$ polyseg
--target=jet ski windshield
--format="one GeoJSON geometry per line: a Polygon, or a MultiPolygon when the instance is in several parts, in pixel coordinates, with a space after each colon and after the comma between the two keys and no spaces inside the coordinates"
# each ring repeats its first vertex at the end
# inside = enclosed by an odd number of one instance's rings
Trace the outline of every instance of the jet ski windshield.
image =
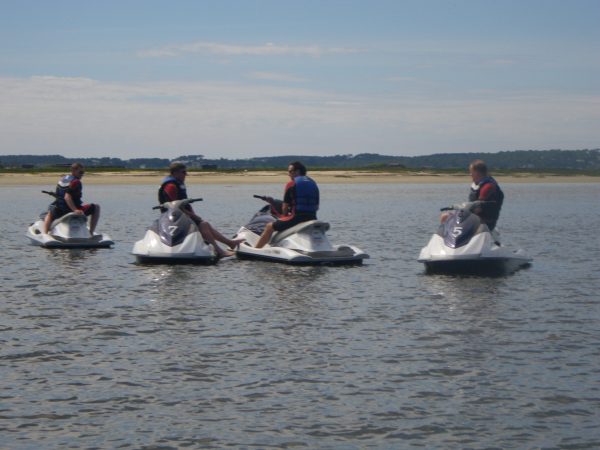
{"type": "Polygon", "coordinates": [[[445,245],[451,248],[458,248],[467,244],[471,238],[478,230],[481,223],[480,219],[477,215],[472,213],[467,209],[460,209],[451,211],[448,218],[440,227],[439,234],[444,240],[445,245]]]}

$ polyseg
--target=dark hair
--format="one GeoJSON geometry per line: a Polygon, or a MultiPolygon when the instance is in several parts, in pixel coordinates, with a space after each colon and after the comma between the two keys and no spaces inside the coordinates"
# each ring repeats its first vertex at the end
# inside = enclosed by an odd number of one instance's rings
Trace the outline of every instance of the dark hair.
{"type": "Polygon", "coordinates": [[[289,166],[293,166],[294,170],[299,172],[302,176],[306,175],[307,171],[306,167],[300,162],[298,161],[294,161],[289,164],[289,166]]]}
{"type": "Polygon", "coordinates": [[[83,169],[83,167],[82,163],[78,162],[75,162],[71,164],[71,170],[82,169],[83,169]]]}
{"type": "Polygon", "coordinates": [[[169,166],[170,173],[173,174],[176,172],[187,169],[186,168],[186,166],[184,163],[180,162],[172,162],[169,166]]]}
{"type": "Polygon", "coordinates": [[[487,175],[488,171],[488,169],[486,163],[482,160],[477,159],[471,162],[469,166],[470,169],[474,171],[483,175],[487,175]]]}

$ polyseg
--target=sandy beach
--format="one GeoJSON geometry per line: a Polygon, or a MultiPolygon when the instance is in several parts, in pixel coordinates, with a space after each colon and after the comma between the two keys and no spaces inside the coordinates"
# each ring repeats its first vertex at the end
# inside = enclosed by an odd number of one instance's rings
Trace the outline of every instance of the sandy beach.
{"type": "MultiPolygon", "coordinates": [[[[334,183],[441,183],[469,183],[468,173],[453,175],[424,172],[406,172],[398,173],[390,172],[348,171],[312,171],[308,174],[321,184],[334,183]]],[[[283,171],[279,172],[271,171],[243,171],[230,173],[214,172],[190,172],[187,177],[186,184],[261,184],[271,183],[280,184],[287,182],[287,174],[283,171]]],[[[85,173],[84,182],[91,185],[128,185],[159,184],[160,180],[167,174],[162,171],[150,172],[146,171],[116,172],[104,172],[94,173],[92,169],[85,173]]],[[[587,176],[581,175],[564,176],[524,173],[519,173],[508,176],[498,175],[497,179],[502,183],[600,183],[600,177],[587,176]]],[[[41,173],[31,174],[1,173],[0,178],[0,186],[38,185],[53,187],[60,176],[60,173],[41,173]]]]}

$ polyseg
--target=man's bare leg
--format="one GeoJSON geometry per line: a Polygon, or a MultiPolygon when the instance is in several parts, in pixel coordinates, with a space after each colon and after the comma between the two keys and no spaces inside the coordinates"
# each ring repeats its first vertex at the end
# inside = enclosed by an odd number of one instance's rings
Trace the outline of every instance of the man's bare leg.
{"type": "Polygon", "coordinates": [[[259,239],[259,240],[256,245],[255,248],[261,248],[269,242],[274,231],[273,229],[273,225],[272,223],[268,223],[265,227],[265,228],[259,239]]]}

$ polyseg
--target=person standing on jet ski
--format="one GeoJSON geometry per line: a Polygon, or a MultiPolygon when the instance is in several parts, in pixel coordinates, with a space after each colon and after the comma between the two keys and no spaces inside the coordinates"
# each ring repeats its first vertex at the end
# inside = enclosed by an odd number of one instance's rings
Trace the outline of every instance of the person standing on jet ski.
{"type": "MultiPolygon", "coordinates": [[[[174,162],[169,165],[170,175],[163,179],[158,192],[158,199],[160,204],[172,201],[187,199],[187,194],[186,187],[184,183],[187,173],[185,164],[178,162],[174,162]]],[[[212,244],[219,257],[233,256],[235,252],[229,251],[225,251],[219,247],[216,241],[222,242],[234,250],[245,239],[229,239],[224,236],[196,214],[192,209],[191,205],[187,205],[184,211],[196,224],[202,236],[208,243],[212,244]]]]}
{"type": "Polygon", "coordinates": [[[261,248],[269,242],[274,231],[282,231],[290,228],[300,223],[317,219],[316,213],[319,207],[319,190],[316,182],[311,178],[306,175],[307,171],[306,167],[300,162],[296,161],[289,164],[288,169],[288,174],[291,179],[285,186],[284,198],[282,206],[282,213],[278,219],[274,222],[267,224],[255,248],[261,248]]]}
{"type": "Polygon", "coordinates": [[[55,193],[56,199],[49,207],[44,221],[43,232],[47,235],[52,221],[65,215],[72,212],[78,215],[92,216],[89,228],[92,236],[98,222],[100,214],[100,206],[97,204],[82,204],[82,186],[81,179],[85,172],[83,165],[78,162],[71,164],[71,174],[63,176],[58,182],[55,193]]]}
{"type": "MultiPolygon", "coordinates": [[[[479,216],[482,222],[486,224],[491,232],[495,228],[504,199],[504,194],[495,179],[488,174],[488,169],[486,163],[482,160],[473,160],[469,166],[469,172],[473,182],[471,188],[468,198],[469,202],[480,201],[486,202],[472,211],[479,216]]],[[[446,221],[448,217],[448,213],[444,213],[441,218],[442,223],[446,221]]]]}

